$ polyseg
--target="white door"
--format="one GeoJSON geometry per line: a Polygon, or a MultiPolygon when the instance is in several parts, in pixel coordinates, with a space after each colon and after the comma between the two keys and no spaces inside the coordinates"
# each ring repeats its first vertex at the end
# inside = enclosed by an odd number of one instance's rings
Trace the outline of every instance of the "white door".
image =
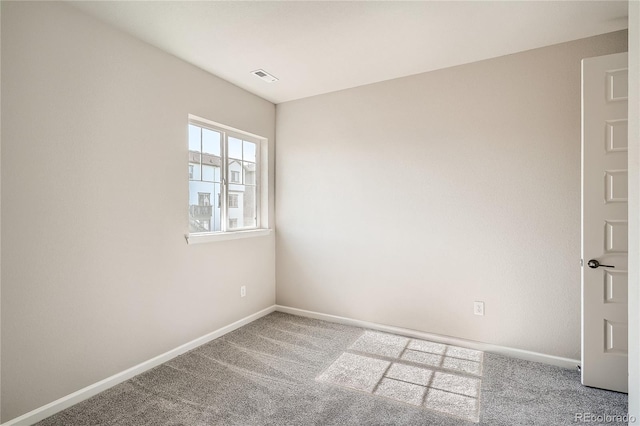
{"type": "Polygon", "coordinates": [[[582,384],[589,386],[623,392],[628,391],[627,351],[628,341],[627,263],[628,259],[627,170],[627,53],[622,53],[582,60],[582,308],[582,384]]]}

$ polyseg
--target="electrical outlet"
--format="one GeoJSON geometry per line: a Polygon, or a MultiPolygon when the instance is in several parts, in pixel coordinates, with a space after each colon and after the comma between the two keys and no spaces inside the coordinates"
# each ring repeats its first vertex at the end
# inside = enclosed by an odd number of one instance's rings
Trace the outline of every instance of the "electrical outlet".
{"type": "Polygon", "coordinates": [[[240,297],[242,298],[246,296],[246,286],[241,286],[240,289],[240,297]]]}
{"type": "Polygon", "coordinates": [[[474,304],[474,315],[484,316],[484,302],[480,301],[475,301],[474,304]]]}

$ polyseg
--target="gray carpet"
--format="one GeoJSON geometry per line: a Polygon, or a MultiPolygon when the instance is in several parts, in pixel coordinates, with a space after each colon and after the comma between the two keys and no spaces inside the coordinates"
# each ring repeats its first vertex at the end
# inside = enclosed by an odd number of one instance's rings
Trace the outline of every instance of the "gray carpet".
{"type": "Polygon", "coordinates": [[[364,331],[360,337],[325,371],[316,378],[318,380],[392,399],[401,402],[447,414],[474,422],[479,421],[479,398],[481,383],[483,353],[479,351],[373,331],[364,331]]]}
{"type": "Polygon", "coordinates": [[[627,411],[627,395],[583,387],[576,371],[460,348],[275,312],[42,421],[38,425],[347,425],[562,425],[576,424],[576,412],[595,415],[624,415],[627,411]]]}

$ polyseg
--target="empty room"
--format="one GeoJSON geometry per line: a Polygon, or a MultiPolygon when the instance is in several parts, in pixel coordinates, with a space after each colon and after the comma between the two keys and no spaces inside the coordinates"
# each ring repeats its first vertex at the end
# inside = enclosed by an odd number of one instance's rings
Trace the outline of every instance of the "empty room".
{"type": "Polygon", "coordinates": [[[1,0],[0,277],[0,423],[4,425],[499,425],[640,424],[640,1],[9,1],[1,0]]]}

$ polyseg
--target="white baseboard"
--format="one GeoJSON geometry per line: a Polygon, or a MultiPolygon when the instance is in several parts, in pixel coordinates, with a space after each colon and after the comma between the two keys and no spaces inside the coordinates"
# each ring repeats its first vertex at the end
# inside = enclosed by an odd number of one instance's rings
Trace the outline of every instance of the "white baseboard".
{"type": "Polygon", "coordinates": [[[174,358],[186,352],[196,348],[275,311],[275,305],[267,308],[189,342],[128,369],[77,391],[73,393],[4,423],[0,426],[25,426],[32,425],[65,409],[127,380],[174,358]]]}
{"type": "Polygon", "coordinates": [[[280,312],[323,320],[331,322],[371,329],[435,342],[459,346],[502,355],[514,358],[537,362],[571,369],[575,369],[580,364],[580,360],[560,357],[519,349],[485,343],[453,337],[429,333],[403,328],[385,325],[327,314],[279,305],[276,305],[276,310],[280,312]]]}

